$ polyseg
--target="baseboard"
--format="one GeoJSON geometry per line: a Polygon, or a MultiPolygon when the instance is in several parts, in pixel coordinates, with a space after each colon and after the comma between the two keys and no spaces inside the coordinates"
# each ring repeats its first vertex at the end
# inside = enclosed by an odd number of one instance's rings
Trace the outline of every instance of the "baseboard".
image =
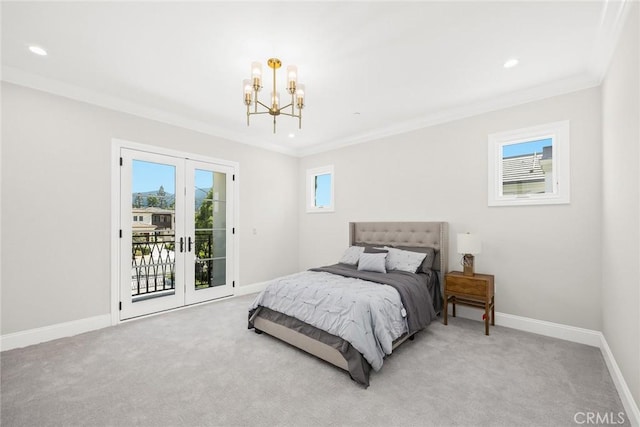
{"type": "MultiPolygon", "coordinates": [[[[112,325],[111,313],[103,315],[67,322],[52,325],[8,334],[0,336],[0,351],[5,351],[17,348],[20,348],[56,339],[68,337],[82,333],[107,327],[112,325]]],[[[234,290],[234,296],[241,296],[259,292],[265,288],[268,282],[260,282],[249,285],[236,287],[234,290]]],[[[163,312],[155,314],[162,314],[163,312]]]]}
{"type": "MultiPolygon", "coordinates": [[[[604,336],[600,331],[596,331],[518,316],[496,312],[495,324],[515,329],[596,347],[600,349],[610,374],[618,392],[631,425],[636,427],[640,427],[640,411],[630,391],[604,336]]],[[[481,321],[482,312],[477,309],[459,306],[455,308],[457,316],[473,320],[481,321]]]]}
{"type": "Polygon", "coordinates": [[[82,333],[103,328],[111,325],[111,314],[101,315],[52,325],[4,335],[0,336],[0,350],[4,351],[36,344],[61,338],[68,337],[82,333]]]}
{"type": "Polygon", "coordinates": [[[632,426],[636,427],[640,426],[640,411],[615,360],[612,352],[603,334],[601,334],[601,341],[600,348],[609,371],[620,397],[630,423],[632,426]]]}
{"type": "MultiPolygon", "coordinates": [[[[496,325],[502,326],[555,338],[592,346],[600,348],[602,333],[597,331],[576,327],[545,321],[503,313],[495,312],[495,321],[496,325]]],[[[484,312],[477,309],[457,306],[456,309],[456,314],[461,317],[476,320],[481,320],[481,317],[484,312]]]]}
{"type": "Polygon", "coordinates": [[[259,292],[266,288],[266,286],[270,282],[266,281],[264,282],[260,282],[244,286],[240,286],[235,288],[234,292],[235,296],[241,296],[259,292]]]}

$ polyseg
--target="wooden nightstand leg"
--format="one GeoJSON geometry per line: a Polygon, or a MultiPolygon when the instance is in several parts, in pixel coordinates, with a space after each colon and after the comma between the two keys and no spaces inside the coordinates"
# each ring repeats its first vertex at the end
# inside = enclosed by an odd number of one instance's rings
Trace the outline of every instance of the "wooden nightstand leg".
{"type": "Polygon", "coordinates": [[[491,325],[494,325],[495,327],[495,297],[496,296],[492,297],[491,306],[491,325]]]}
{"type": "Polygon", "coordinates": [[[489,317],[490,313],[489,308],[489,302],[486,302],[485,305],[485,320],[484,318],[485,324],[485,335],[489,335],[489,317]]]}
{"type": "Polygon", "coordinates": [[[456,317],[456,302],[455,297],[456,299],[455,295],[452,299],[452,317],[456,317]]]}
{"type": "Polygon", "coordinates": [[[448,324],[448,316],[447,318],[448,312],[448,298],[446,294],[444,296],[443,319],[444,326],[448,324]]]}

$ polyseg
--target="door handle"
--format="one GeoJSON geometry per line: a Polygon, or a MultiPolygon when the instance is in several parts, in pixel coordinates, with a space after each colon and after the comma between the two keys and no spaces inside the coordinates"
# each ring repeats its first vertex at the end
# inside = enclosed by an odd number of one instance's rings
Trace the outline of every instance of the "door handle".
{"type": "Polygon", "coordinates": [[[182,237],[180,237],[179,242],[180,247],[180,251],[181,253],[184,252],[184,238],[182,237]]]}
{"type": "Polygon", "coordinates": [[[191,252],[192,246],[192,239],[189,235],[188,240],[188,252],[191,252]]]}

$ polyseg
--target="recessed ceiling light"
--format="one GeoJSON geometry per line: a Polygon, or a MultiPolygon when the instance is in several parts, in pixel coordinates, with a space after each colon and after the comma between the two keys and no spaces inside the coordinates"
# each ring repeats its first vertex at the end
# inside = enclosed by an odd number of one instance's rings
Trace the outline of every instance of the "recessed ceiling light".
{"type": "Polygon", "coordinates": [[[294,138],[295,136],[295,134],[293,133],[289,133],[288,136],[290,138],[294,138]]]}
{"type": "Polygon", "coordinates": [[[29,50],[33,53],[40,56],[45,56],[47,55],[47,51],[41,47],[40,46],[32,45],[30,47],[29,45],[29,50]]]}
{"type": "Polygon", "coordinates": [[[505,67],[503,68],[511,68],[516,66],[519,62],[519,60],[515,58],[511,58],[506,61],[503,66],[505,67]]]}

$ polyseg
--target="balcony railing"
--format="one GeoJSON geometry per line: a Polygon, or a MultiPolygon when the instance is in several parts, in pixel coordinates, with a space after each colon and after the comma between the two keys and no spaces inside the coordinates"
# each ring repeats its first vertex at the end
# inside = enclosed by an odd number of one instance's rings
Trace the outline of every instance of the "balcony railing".
{"type": "MultiPolygon", "coordinates": [[[[175,232],[171,230],[157,231],[133,232],[132,237],[132,252],[131,289],[133,300],[137,301],[175,293],[175,232]]],[[[224,233],[226,229],[200,229],[195,231],[195,238],[193,250],[195,257],[195,265],[190,268],[195,268],[195,289],[203,289],[216,286],[224,285],[226,280],[226,262],[224,233]],[[214,232],[221,232],[220,238],[214,239],[214,232]],[[219,249],[215,249],[216,241],[219,249]]]]}
{"type": "Polygon", "coordinates": [[[133,232],[132,237],[132,267],[131,290],[134,301],[172,293],[175,291],[175,233],[171,230],[165,230],[154,232],[133,232]]]}

